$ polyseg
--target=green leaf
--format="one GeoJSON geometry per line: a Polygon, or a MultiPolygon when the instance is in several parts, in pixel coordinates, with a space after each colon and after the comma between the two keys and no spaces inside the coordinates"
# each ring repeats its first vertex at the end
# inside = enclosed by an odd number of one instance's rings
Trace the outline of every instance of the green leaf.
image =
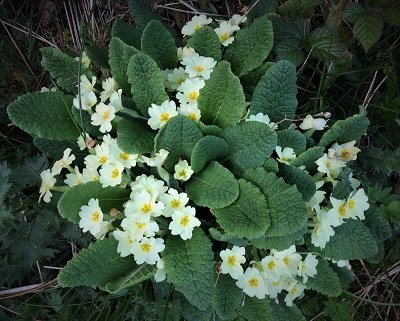
{"type": "Polygon", "coordinates": [[[125,152],[131,154],[144,154],[149,153],[153,151],[154,141],[156,135],[154,131],[150,130],[144,121],[138,119],[132,120],[123,119],[117,123],[117,143],[120,148],[125,152]]]}
{"type": "Polygon", "coordinates": [[[85,129],[85,131],[93,137],[97,137],[105,135],[99,131],[99,126],[95,126],[91,124],[91,115],[87,112],[83,110],[81,115],[81,111],[73,106],[71,108],[71,112],[75,121],[77,124],[82,130],[81,132],[83,132],[83,126],[85,129]],[[81,117],[82,114],[82,119],[81,117]]]}
{"type": "Polygon", "coordinates": [[[310,148],[305,151],[299,155],[292,161],[291,162],[292,165],[297,167],[304,166],[305,166],[308,171],[313,171],[318,167],[315,163],[315,161],[322,157],[324,152],[324,148],[320,146],[316,146],[311,148],[310,148]]]}
{"type": "Polygon", "coordinates": [[[307,172],[296,167],[291,165],[287,165],[283,164],[284,165],[280,165],[280,174],[289,185],[296,185],[297,189],[299,190],[303,197],[304,201],[309,201],[316,191],[316,187],[315,183],[313,179],[307,172]]]}
{"type": "Polygon", "coordinates": [[[178,59],[177,54],[177,48],[173,37],[169,31],[164,26],[160,21],[156,20],[151,20],[144,30],[141,41],[141,46],[143,53],[148,55],[156,61],[157,65],[162,69],[172,69],[176,67],[178,59]]]}
{"type": "Polygon", "coordinates": [[[109,293],[114,293],[122,289],[128,288],[143,282],[144,281],[149,279],[155,274],[156,270],[155,266],[149,265],[145,263],[144,264],[137,266],[131,271],[125,275],[119,278],[114,278],[109,282],[106,283],[105,288],[109,293]]]}
{"type": "Polygon", "coordinates": [[[266,199],[270,209],[271,227],[267,230],[266,235],[270,237],[275,236],[285,236],[299,231],[306,223],[308,215],[306,205],[302,198],[302,196],[295,186],[291,186],[285,183],[283,179],[277,177],[274,173],[268,172],[261,168],[245,170],[244,178],[250,181],[260,188],[266,199]]]}
{"type": "Polygon", "coordinates": [[[382,242],[390,238],[392,235],[390,224],[384,216],[384,211],[382,207],[372,205],[365,213],[365,218],[364,223],[374,237],[377,242],[382,242]]]}
{"type": "Polygon", "coordinates": [[[251,71],[245,75],[241,77],[241,83],[242,83],[245,90],[250,94],[252,94],[255,88],[261,79],[262,77],[269,68],[275,64],[274,62],[265,62],[259,67],[251,71]]]}
{"type": "Polygon", "coordinates": [[[151,20],[157,20],[161,21],[161,17],[154,12],[153,12],[152,8],[151,8],[145,4],[144,0],[129,0],[128,4],[130,13],[133,20],[136,26],[139,30],[143,30],[151,20]]]}
{"type": "Polygon", "coordinates": [[[279,251],[283,251],[283,250],[287,249],[297,241],[301,240],[307,231],[308,230],[304,227],[293,233],[282,236],[263,236],[259,238],[251,240],[251,243],[255,246],[260,249],[275,249],[279,251]]]}
{"type": "Polygon", "coordinates": [[[380,13],[372,10],[369,10],[362,5],[353,3],[344,11],[344,18],[354,23],[354,33],[356,38],[361,44],[366,52],[375,44],[377,43],[382,33],[383,28],[384,24],[380,13]]]}
{"type": "Polygon", "coordinates": [[[239,315],[244,318],[248,321],[269,321],[273,320],[272,310],[272,306],[270,304],[270,298],[263,299],[259,299],[255,297],[246,297],[243,306],[239,312],[239,315]]]}
{"type": "Polygon", "coordinates": [[[96,181],[97,182],[90,182],[74,186],[67,190],[61,197],[58,203],[57,207],[60,214],[62,216],[71,222],[78,224],[80,219],[79,214],[81,206],[87,205],[91,198],[99,199],[100,206],[104,214],[108,214],[112,208],[116,208],[122,210],[122,206],[129,198],[129,191],[119,187],[109,187],[103,188],[100,183],[96,181]]]}
{"type": "Polygon", "coordinates": [[[264,15],[272,15],[276,13],[278,6],[278,0],[271,0],[263,1],[253,0],[249,3],[248,7],[253,9],[248,11],[248,13],[247,17],[251,20],[264,15]]]}
{"type": "Polygon", "coordinates": [[[212,312],[211,309],[206,311],[203,311],[188,303],[185,305],[185,309],[183,309],[182,313],[182,317],[187,321],[210,321],[211,316],[212,312]]]}
{"type": "Polygon", "coordinates": [[[192,152],[191,159],[191,166],[193,171],[197,173],[203,169],[210,161],[215,160],[220,160],[228,154],[228,146],[226,142],[221,138],[214,136],[205,136],[198,141],[194,147],[192,152]]]}
{"type": "Polygon", "coordinates": [[[224,59],[228,60],[231,64],[232,71],[239,77],[240,77],[262,65],[264,61],[268,56],[273,46],[273,33],[272,24],[266,15],[254,20],[254,22],[242,29],[236,33],[234,42],[228,47],[227,47],[224,59]]]}
{"type": "Polygon", "coordinates": [[[176,289],[184,294],[187,300],[192,304],[201,310],[206,311],[211,307],[212,301],[212,296],[214,285],[214,267],[212,246],[211,242],[201,229],[198,228],[193,231],[193,237],[185,241],[178,237],[173,236],[168,238],[165,250],[163,255],[165,270],[167,275],[168,281],[175,285],[176,289]]]}
{"type": "Polygon", "coordinates": [[[186,184],[186,192],[191,200],[198,206],[203,206],[215,209],[226,207],[233,203],[239,195],[239,186],[238,182],[230,171],[215,161],[213,161],[202,171],[198,174],[193,176],[188,184],[186,184]]]}
{"type": "Polygon", "coordinates": [[[131,57],[140,52],[137,49],[124,43],[120,38],[114,37],[110,40],[109,49],[109,64],[111,68],[112,75],[122,89],[124,93],[128,93],[131,91],[131,87],[128,81],[127,71],[129,62],[131,57]]]}
{"type": "Polygon", "coordinates": [[[79,150],[78,145],[69,141],[57,141],[38,137],[34,137],[33,140],[34,145],[42,152],[46,154],[50,158],[58,160],[62,158],[64,152],[66,148],[71,148],[72,152],[75,156],[78,154],[83,154],[83,152],[79,150]]]}
{"type": "Polygon", "coordinates": [[[217,61],[221,61],[221,44],[217,34],[211,27],[207,26],[203,26],[203,27],[196,31],[189,39],[187,43],[187,47],[193,48],[200,56],[210,57],[217,61]]]}
{"type": "Polygon", "coordinates": [[[110,67],[108,63],[108,48],[99,47],[95,46],[86,46],[85,48],[85,52],[88,57],[92,63],[93,63],[97,66],[104,69],[110,69],[110,67]]]}
{"type": "Polygon", "coordinates": [[[338,34],[329,26],[324,27],[315,29],[309,36],[306,40],[306,47],[309,52],[318,59],[333,60],[341,59],[345,51],[345,46],[341,41],[338,34]]]}
{"type": "Polygon", "coordinates": [[[155,150],[165,149],[169,151],[169,154],[163,166],[168,170],[171,171],[180,158],[190,159],[191,157],[192,151],[197,142],[202,138],[202,134],[200,130],[193,121],[182,115],[178,115],[170,119],[166,125],[159,131],[155,141],[155,150]]]}
{"type": "Polygon", "coordinates": [[[340,175],[340,179],[339,181],[333,188],[331,196],[337,199],[344,199],[348,198],[350,193],[354,190],[349,179],[349,175],[351,174],[351,170],[349,168],[345,168],[341,174],[340,175]]]}
{"type": "MultiPolygon", "coordinates": [[[[63,53],[57,49],[46,47],[48,48],[40,48],[43,57],[41,63],[44,68],[50,73],[51,77],[55,79],[57,83],[57,85],[64,89],[70,93],[77,94],[78,73],[79,67],[79,62],[73,58],[63,53]]],[[[92,76],[90,69],[83,65],[81,65],[81,74],[87,76],[90,80],[92,76]]]]}
{"type": "Polygon", "coordinates": [[[217,136],[222,132],[222,129],[219,127],[215,125],[207,125],[203,124],[201,121],[196,123],[199,127],[204,136],[210,135],[217,136]]]}
{"type": "Polygon", "coordinates": [[[271,301],[270,306],[271,304],[273,317],[272,320],[275,321],[306,321],[305,317],[304,317],[299,308],[295,305],[293,307],[289,307],[284,304],[277,304],[271,301]]]}
{"type": "Polygon", "coordinates": [[[200,95],[198,101],[198,106],[201,111],[201,119],[203,123],[216,125],[222,128],[225,128],[234,125],[240,121],[245,109],[245,98],[242,87],[239,80],[231,71],[229,65],[226,61],[221,61],[216,66],[209,79],[205,81],[205,87],[200,90],[200,95]]]}
{"type": "Polygon", "coordinates": [[[351,301],[338,301],[329,299],[331,300],[324,302],[325,306],[324,313],[324,315],[329,316],[332,320],[333,321],[349,321],[353,320],[354,309],[353,309],[351,301]]]}
{"type": "Polygon", "coordinates": [[[259,237],[264,234],[267,229],[270,225],[269,211],[267,203],[264,196],[259,189],[253,184],[243,179],[239,179],[239,197],[230,206],[215,210],[215,215],[219,224],[224,231],[237,236],[251,239],[259,237]]]}
{"type": "Polygon", "coordinates": [[[209,231],[211,238],[218,241],[230,243],[237,246],[244,246],[248,245],[249,242],[247,240],[243,239],[231,234],[227,233],[223,233],[215,228],[210,228],[209,231]]]}
{"type": "Polygon", "coordinates": [[[393,151],[389,150],[383,150],[372,146],[369,148],[363,148],[359,155],[359,159],[370,167],[377,171],[381,171],[384,174],[389,175],[393,172],[400,173],[400,162],[398,161],[400,157],[400,147],[393,151]]]}
{"type": "Polygon", "coordinates": [[[336,228],[335,229],[335,234],[326,245],[326,247],[320,252],[325,256],[337,261],[340,260],[348,260],[363,259],[374,256],[378,251],[377,244],[373,236],[366,226],[360,220],[347,220],[344,224],[336,228]]]}
{"type": "Polygon", "coordinates": [[[326,296],[335,297],[340,295],[342,291],[341,286],[338,275],[334,272],[327,261],[322,258],[318,260],[317,269],[317,274],[313,277],[309,278],[305,285],[309,288],[314,290],[326,296]]]}
{"type": "Polygon", "coordinates": [[[265,162],[262,167],[268,172],[272,172],[277,173],[279,169],[278,164],[278,163],[275,159],[271,158],[267,158],[265,162]]]}
{"type": "Polygon", "coordinates": [[[227,157],[224,161],[235,170],[242,171],[249,168],[254,168],[262,166],[267,158],[271,155],[277,143],[277,134],[269,126],[263,123],[251,121],[249,122],[242,122],[233,127],[226,128],[220,135],[227,143],[230,149],[227,157]]]}
{"type": "Polygon", "coordinates": [[[144,116],[148,116],[148,109],[152,103],[160,105],[165,101],[169,99],[167,94],[165,91],[164,80],[160,70],[155,61],[148,56],[142,53],[136,53],[129,61],[127,72],[128,76],[128,81],[131,85],[132,97],[137,106],[144,116]]]}
{"type": "Polygon", "coordinates": [[[141,41],[142,31],[137,29],[133,26],[128,24],[121,20],[117,18],[116,18],[112,26],[111,35],[112,37],[116,37],[120,38],[123,42],[130,46],[140,49],[141,47],[141,41]]]}
{"type": "Polygon", "coordinates": [[[20,96],[9,105],[7,109],[8,115],[11,121],[17,126],[30,134],[49,139],[60,140],[70,139],[75,141],[79,135],[78,129],[73,120],[70,110],[72,105],[73,97],[64,95],[58,91],[56,92],[43,92],[30,93],[20,96]]]}
{"type": "Polygon", "coordinates": [[[278,122],[286,118],[290,119],[294,118],[297,106],[297,101],[296,97],[297,93],[296,78],[296,69],[293,64],[285,60],[281,60],[269,68],[261,79],[254,91],[250,107],[251,114],[263,113],[268,115],[273,122],[278,122]]]}
{"type": "Polygon", "coordinates": [[[289,147],[293,148],[295,152],[297,155],[305,151],[306,149],[306,136],[299,131],[298,130],[288,129],[284,129],[277,132],[278,137],[278,141],[277,145],[281,146],[282,148],[289,147]]]}
{"type": "Polygon", "coordinates": [[[400,27],[400,3],[396,0],[386,0],[384,4],[384,8],[383,17],[385,22],[394,26],[400,27]]]}
{"type": "Polygon", "coordinates": [[[242,298],[242,290],[236,286],[234,279],[229,275],[220,274],[218,277],[214,293],[214,308],[218,317],[222,320],[230,320],[236,317],[236,309],[240,306],[242,298]]]}
{"type": "Polygon", "coordinates": [[[103,240],[98,240],[73,256],[73,257],[61,271],[58,276],[58,282],[63,287],[75,287],[80,286],[103,287],[106,283],[126,274],[132,271],[136,266],[133,256],[121,257],[117,252],[118,241],[111,237],[103,240]]]}
{"type": "Polygon", "coordinates": [[[368,118],[364,115],[354,115],[354,116],[347,118],[344,120],[339,120],[334,123],[331,128],[326,131],[323,135],[319,142],[319,146],[325,147],[331,143],[336,142],[339,144],[345,143],[354,140],[359,140],[366,132],[369,122],[368,118]]]}

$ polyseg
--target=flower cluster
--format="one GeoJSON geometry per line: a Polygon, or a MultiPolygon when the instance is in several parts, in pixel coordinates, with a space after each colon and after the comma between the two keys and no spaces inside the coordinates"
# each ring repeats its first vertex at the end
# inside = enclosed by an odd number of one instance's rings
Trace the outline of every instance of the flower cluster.
{"type": "Polygon", "coordinates": [[[316,267],[318,263],[317,257],[309,252],[303,261],[301,254],[297,253],[295,245],[283,251],[271,250],[269,255],[258,262],[253,261],[244,273],[242,265],[246,262],[245,255],[245,249],[241,247],[235,246],[231,249],[224,250],[219,253],[222,260],[220,268],[221,273],[228,274],[233,278],[237,280],[236,285],[244,291],[248,296],[262,299],[267,296],[272,299],[276,299],[283,290],[288,291],[284,300],[288,306],[293,305],[293,300],[301,296],[306,288],[305,284],[309,277],[314,277],[317,273],[316,267]]]}

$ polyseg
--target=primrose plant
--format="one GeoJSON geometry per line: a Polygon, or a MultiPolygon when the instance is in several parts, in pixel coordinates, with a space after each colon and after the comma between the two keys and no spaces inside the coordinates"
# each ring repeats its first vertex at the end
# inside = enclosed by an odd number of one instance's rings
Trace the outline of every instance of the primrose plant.
{"type": "Polygon", "coordinates": [[[136,28],[118,21],[113,25],[112,37],[107,49],[88,47],[77,60],[51,48],[42,48],[42,64],[54,80],[54,89],[23,95],[9,105],[8,114],[13,123],[34,136],[34,144],[56,162],[41,173],[40,201],[56,203],[61,216],[93,235],[93,243],[75,255],[60,272],[57,280],[63,287],[90,286],[114,293],[145,283],[154,285],[155,292],[159,283],[172,285],[178,299],[188,307],[180,312],[185,319],[194,321],[199,314],[207,320],[213,315],[223,320],[254,320],[255,312],[275,320],[277,316],[304,319],[295,303],[309,293],[338,297],[351,279],[349,260],[369,258],[377,254],[382,238],[374,225],[377,215],[360,182],[351,173],[351,165],[360,151],[356,144],[369,125],[365,110],[352,117],[334,122],[329,112],[301,117],[296,114],[297,102],[296,67],[286,60],[271,61],[270,54],[273,44],[273,26],[267,15],[247,21],[245,16],[234,15],[229,21],[216,21],[202,15],[193,17],[182,29],[183,45],[178,45],[180,37],[157,17],[138,20],[136,28]]]}

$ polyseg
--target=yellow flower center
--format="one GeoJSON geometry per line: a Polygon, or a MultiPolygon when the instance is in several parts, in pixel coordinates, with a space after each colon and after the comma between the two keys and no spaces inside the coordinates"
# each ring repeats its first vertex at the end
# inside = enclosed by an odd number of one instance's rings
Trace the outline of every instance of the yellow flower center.
{"type": "Polygon", "coordinates": [[[248,280],[248,284],[252,287],[258,287],[259,285],[259,280],[256,278],[252,278],[248,280]]]}
{"type": "Polygon", "coordinates": [[[94,222],[98,222],[100,218],[100,215],[98,211],[94,211],[96,212],[92,213],[92,221],[94,222]]]}
{"type": "Polygon", "coordinates": [[[133,241],[128,235],[128,243],[131,244],[133,243],[133,241]]]}
{"type": "Polygon", "coordinates": [[[328,169],[331,167],[331,163],[329,162],[328,163],[327,161],[326,166],[328,169]]]}
{"type": "Polygon", "coordinates": [[[296,294],[298,289],[295,287],[293,287],[290,291],[291,294],[294,295],[296,294]]]}
{"type": "Polygon", "coordinates": [[[342,149],[340,153],[340,156],[344,158],[346,158],[350,157],[350,151],[346,149],[342,149]]]}
{"type": "Polygon", "coordinates": [[[152,211],[152,207],[151,204],[147,203],[148,204],[144,204],[142,208],[141,209],[141,210],[143,214],[147,214],[148,212],[152,211]]]}
{"type": "Polygon", "coordinates": [[[225,41],[229,38],[229,34],[226,32],[222,33],[219,37],[220,41],[225,41]]]}
{"type": "Polygon", "coordinates": [[[195,91],[191,91],[193,92],[189,92],[188,97],[190,100],[197,100],[199,95],[199,93],[195,91]]]}
{"type": "Polygon", "coordinates": [[[205,71],[204,70],[205,68],[203,66],[199,65],[198,65],[194,67],[195,70],[199,72],[205,71]]]}
{"type": "Polygon", "coordinates": [[[165,122],[167,122],[170,118],[170,117],[169,113],[165,112],[166,113],[161,114],[160,119],[160,121],[165,122]]]}
{"type": "Polygon", "coordinates": [[[184,226],[184,227],[188,226],[188,225],[190,221],[189,217],[187,216],[189,215],[187,215],[183,216],[180,220],[180,225],[184,226]]]}
{"type": "Polygon", "coordinates": [[[179,199],[173,199],[170,203],[171,208],[178,208],[180,207],[180,203],[179,199]]]}
{"type": "Polygon", "coordinates": [[[237,261],[235,255],[230,255],[232,256],[228,256],[227,261],[228,265],[235,266],[235,265],[237,261]]]}
{"type": "Polygon", "coordinates": [[[120,153],[119,157],[120,157],[121,160],[125,160],[125,161],[129,160],[129,154],[125,153],[120,153]]]}
{"type": "Polygon", "coordinates": [[[343,217],[346,215],[346,209],[344,205],[345,204],[340,204],[339,208],[338,209],[339,214],[342,218],[343,217]]]}
{"type": "Polygon", "coordinates": [[[280,283],[280,281],[277,281],[273,282],[274,287],[275,286],[278,286],[280,283]]]}
{"type": "Polygon", "coordinates": [[[184,177],[187,173],[186,174],[186,170],[182,169],[184,170],[182,170],[177,174],[181,177],[184,177]]]}
{"type": "Polygon", "coordinates": [[[119,170],[116,168],[112,171],[112,173],[111,177],[114,179],[118,177],[120,174],[119,170]]]}
{"type": "Polygon", "coordinates": [[[288,265],[290,261],[290,258],[287,256],[285,256],[283,261],[284,261],[285,264],[288,265]]]}
{"type": "Polygon", "coordinates": [[[108,111],[104,111],[106,112],[103,112],[102,118],[104,119],[102,120],[107,120],[109,116],[109,112],[108,111]]]}
{"type": "Polygon", "coordinates": [[[354,208],[356,204],[355,200],[351,199],[347,202],[349,208],[352,209],[354,208]]]}
{"type": "Polygon", "coordinates": [[[183,78],[179,79],[178,79],[177,83],[180,84],[182,84],[183,83],[185,79],[183,78]]]}
{"type": "Polygon", "coordinates": [[[106,162],[108,158],[106,156],[102,156],[101,158],[100,156],[99,163],[103,164],[106,163],[106,162]]]}
{"type": "Polygon", "coordinates": [[[193,120],[197,120],[197,116],[196,113],[190,113],[188,116],[189,119],[193,120]]]}
{"type": "Polygon", "coordinates": [[[195,31],[199,30],[202,26],[203,25],[199,24],[195,26],[194,29],[195,31]]]}
{"type": "Polygon", "coordinates": [[[141,223],[135,222],[136,225],[138,229],[142,229],[146,227],[147,223],[141,223]]]}
{"type": "Polygon", "coordinates": [[[150,252],[152,246],[148,243],[143,243],[145,244],[141,244],[141,250],[144,252],[150,252]]]}
{"type": "Polygon", "coordinates": [[[268,269],[273,270],[276,265],[275,261],[274,260],[270,261],[267,265],[268,269]]]}

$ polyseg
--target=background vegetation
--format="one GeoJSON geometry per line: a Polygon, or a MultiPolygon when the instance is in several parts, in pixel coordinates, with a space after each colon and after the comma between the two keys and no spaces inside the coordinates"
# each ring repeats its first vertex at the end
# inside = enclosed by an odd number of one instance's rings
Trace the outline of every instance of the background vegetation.
{"type": "MultiPolygon", "coordinates": [[[[400,251],[399,229],[400,225],[400,141],[398,134],[400,127],[400,88],[399,84],[400,44],[400,2],[396,0],[374,1],[270,0],[248,1],[199,0],[195,1],[145,1],[174,28],[179,29],[193,14],[204,12],[225,18],[234,14],[247,12],[250,19],[266,12],[271,13],[276,41],[272,59],[289,59],[298,66],[299,110],[304,115],[330,111],[334,119],[342,119],[357,113],[360,105],[366,107],[371,125],[361,145],[363,151],[352,169],[367,187],[370,201],[378,206],[391,221],[393,236],[381,246],[379,255],[369,261],[352,261],[354,281],[348,292],[333,300],[321,302],[320,297],[314,296],[300,302],[301,311],[311,320],[399,320],[400,316],[396,305],[399,301],[400,251]]],[[[19,95],[51,85],[51,80],[41,67],[39,48],[50,45],[76,57],[85,46],[105,47],[110,39],[112,24],[117,18],[130,23],[127,1],[66,1],[56,0],[26,1],[0,0],[1,31],[0,36],[0,129],[0,320],[81,320],[83,315],[88,320],[178,320],[185,302],[171,295],[170,289],[159,288],[155,293],[144,285],[140,292],[127,291],[116,296],[86,288],[60,289],[56,282],[57,272],[74,253],[87,244],[88,239],[80,230],[57,215],[56,200],[48,205],[38,203],[39,173],[49,165],[49,160],[33,145],[31,137],[10,124],[5,107],[19,95]]]]}

